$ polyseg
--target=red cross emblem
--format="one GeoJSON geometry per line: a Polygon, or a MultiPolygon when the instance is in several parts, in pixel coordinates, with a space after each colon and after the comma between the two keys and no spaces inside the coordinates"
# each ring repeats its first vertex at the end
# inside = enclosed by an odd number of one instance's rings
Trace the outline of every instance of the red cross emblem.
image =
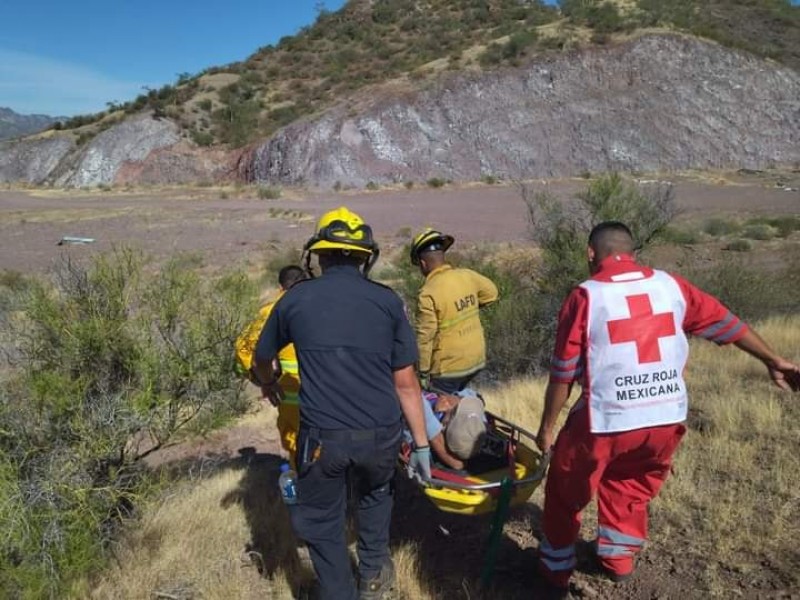
{"type": "Polygon", "coordinates": [[[640,364],[644,363],[659,362],[661,358],[659,343],[660,338],[675,335],[674,313],[669,312],[654,314],[648,294],[640,294],[625,297],[630,311],[630,318],[614,320],[607,323],[610,339],[613,344],[631,342],[636,344],[638,359],[640,364]]]}

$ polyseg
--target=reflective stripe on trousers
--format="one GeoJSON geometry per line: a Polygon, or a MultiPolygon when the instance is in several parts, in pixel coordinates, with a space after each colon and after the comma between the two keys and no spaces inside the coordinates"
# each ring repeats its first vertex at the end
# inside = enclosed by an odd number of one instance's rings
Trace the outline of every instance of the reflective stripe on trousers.
{"type": "Polygon", "coordinates": [[[611,557],[616,557],[631,556],[642,547],[645,541],[643,538],[625,534],[609,527],[600,525],[598,528],[597,549],[598,556],[611,557]]]}
{"type": "Polygon", "coordinates": [[[555,572],[560,571],[570,571],[576,566],[575,545],[573,544],[557,549],[553,548],[545,536],[543,537],[539,546],[540,561],[551,571],[555,572]]]}

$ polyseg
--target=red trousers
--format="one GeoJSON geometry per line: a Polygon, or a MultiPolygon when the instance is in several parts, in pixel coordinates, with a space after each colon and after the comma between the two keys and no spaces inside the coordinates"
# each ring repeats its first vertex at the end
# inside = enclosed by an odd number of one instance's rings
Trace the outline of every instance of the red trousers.
{"type": "Polygon", "coordinates": [[[682,423],[608,434],[592,434],[589,429],[588,408],[571,415],[556,441],[546,483],[543,522],[543,537],[539,550],[539,570],[552,585],[566,588],[575,563],[575,543],[578,539],[583,508],[597,495],[598,515],[597,555],[602,566],[614,574],[625,575],[633,571],[635,554],[641,549],[647,537],[648,504],[657,494],[670,472],[672,456],[686,430],[682,423]]]}

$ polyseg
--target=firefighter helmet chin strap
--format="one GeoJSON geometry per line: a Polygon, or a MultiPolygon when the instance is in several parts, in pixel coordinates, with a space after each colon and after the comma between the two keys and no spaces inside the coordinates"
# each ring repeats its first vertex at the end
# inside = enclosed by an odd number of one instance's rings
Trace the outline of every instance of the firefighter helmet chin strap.
{"type": "Polygon", "coordinates": [[[379,258],[380,254],[380,250],[378,245],[374,242],[373,251],[365,263],[362,272],[364,277],[367,279],[371,270],[377,262],[379,258]]]}

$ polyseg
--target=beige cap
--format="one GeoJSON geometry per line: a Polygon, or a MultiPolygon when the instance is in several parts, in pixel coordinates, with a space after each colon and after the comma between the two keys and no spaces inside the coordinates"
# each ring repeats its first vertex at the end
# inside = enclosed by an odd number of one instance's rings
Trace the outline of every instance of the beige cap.
{"type": "Polygon", "coordinates": [[[483,402],[479,397],[470,395],[462,397],[445,431],[445,437],[448,448],[456,456],[462,460],[466,460],[476,455],[480,450],[486,431],[486,420],[483,402]]]}

